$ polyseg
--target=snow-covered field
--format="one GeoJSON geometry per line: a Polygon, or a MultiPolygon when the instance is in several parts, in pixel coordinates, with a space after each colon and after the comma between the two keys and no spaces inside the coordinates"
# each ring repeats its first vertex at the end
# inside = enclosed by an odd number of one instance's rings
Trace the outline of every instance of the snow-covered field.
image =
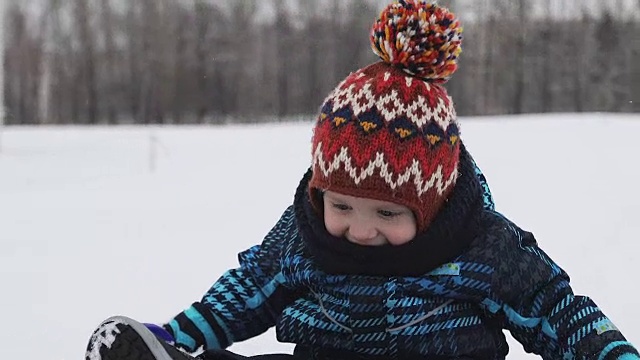
{"type": "MultiPolygon", "coordinates": [[[[95,325],[108,316],[121,313],[148,322],[163,322],[198,299],[225,269],[236,266],[236,253],[260,241],[292,199],[296,185],[309,164],[311,122],[278,125],[213,127],[7,128],[2,133],[0,159],[0,359],[43,360],[73,360],[83,358],[86,342],[95,325]]],[[[490,182],[499,211],[536,235],[543,249],[570,273],[575,292],[590,295],[631,341],[640,346],[640,303],[637,277],[640,260],[640,168],[640,115],[576,114],[461,119],[464,140],[490,182]]],[[[234,345],[231,350],[246,354],[292,350],[292,345],[276,343],[273,331],[250,341],[234,345]]],[[[510,359],[530,359],[514,341],[510,359]]]]}

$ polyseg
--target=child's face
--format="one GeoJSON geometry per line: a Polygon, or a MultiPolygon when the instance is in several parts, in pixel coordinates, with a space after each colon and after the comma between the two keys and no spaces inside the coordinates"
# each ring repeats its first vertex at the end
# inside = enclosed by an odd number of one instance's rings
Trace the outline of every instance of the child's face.
{"type": "Polygon", "coordinates": [[[417,230],[417,224],[414,214],[408,207],[394,203],[366,198],[355,197],[330,191],[324,191],[324,221],[327,231],[333,236],[346,238],[349,242],[367,246],[379,246],[387,244],[396,245],[401,245],[410,241],[415,237],[417,230]]]}

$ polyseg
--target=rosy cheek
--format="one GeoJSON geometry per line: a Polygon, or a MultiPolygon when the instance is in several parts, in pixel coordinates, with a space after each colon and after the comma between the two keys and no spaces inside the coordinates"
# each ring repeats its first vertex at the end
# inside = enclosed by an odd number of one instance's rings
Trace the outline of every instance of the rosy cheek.
{"type": "Polygon", "coordinates": [[[334,217],[329,215],[325,215],[325,219],[324,220],[327,231],[333,236],[340,237],[344,235],[345,231],[345,226],[342,224],[343,223],[334,217]]]}
{"type": "Polygon", "coordinates": [[[402,245],[407,243],[414,239],[416,234],[416,230],[412,223],[408,223],[403,226],[389,231],[389,235],[386,239],[393,245],[402,245]]]}

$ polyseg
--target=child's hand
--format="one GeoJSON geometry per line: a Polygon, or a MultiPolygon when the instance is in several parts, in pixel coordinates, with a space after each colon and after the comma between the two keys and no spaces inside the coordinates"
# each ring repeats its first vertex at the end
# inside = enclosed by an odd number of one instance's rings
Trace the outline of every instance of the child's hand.
{"type": "Polygon", "coordinates": [[[167,330],[162,327],[155,324],[148,323],[144,323],[144,324],[155,336],[172,345],[176,342],[174,338],[167,330]]]}

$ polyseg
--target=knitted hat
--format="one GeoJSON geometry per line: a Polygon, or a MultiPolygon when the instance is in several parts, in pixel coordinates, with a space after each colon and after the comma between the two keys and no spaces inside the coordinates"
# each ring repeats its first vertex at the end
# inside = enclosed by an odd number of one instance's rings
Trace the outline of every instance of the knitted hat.
{"type": "MultiPolygon", "coordinates": [[[[458,20],[447,9],[423,0],[406,0],[387,5],[373,25],[370,37],[373,51],[383,60],[350,74],[325,99],[315,126],[312,143],[312,177],[309,183],[309,189],[329,190],[348,195],[387,201],[407,206],[416,216],[419,231],[426,229],[452,190],[457,179],[460,148],[459,131],[452,100],[442,86],[456,70],[458,57],[461,50],[462,29],[458,20]]],[[[320,209],[321,205],[311,196],[315,208],[320,209]]]]}

